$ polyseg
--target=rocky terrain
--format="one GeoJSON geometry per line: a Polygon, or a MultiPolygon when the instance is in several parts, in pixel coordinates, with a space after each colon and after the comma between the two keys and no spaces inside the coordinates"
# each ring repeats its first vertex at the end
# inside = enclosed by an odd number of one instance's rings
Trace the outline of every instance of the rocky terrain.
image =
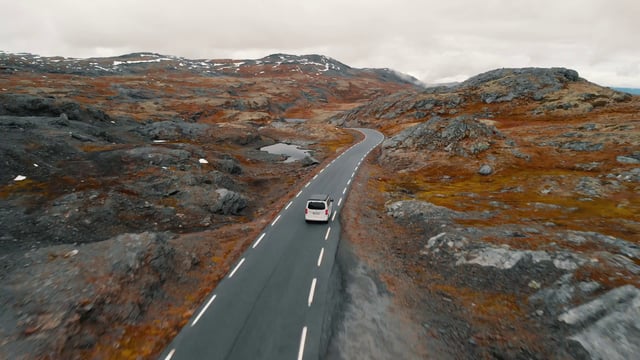
{"type": "Polygon", "coordinates": [[[353,188],[347,206],[358,203],[357,212],[349,215],[348,235],[360,256],[396,295],[399,308],[408,311],[413,323],[422,325],[423,343],[444,342],[446,350],[433,345],[429,358],[561,358],[628,359],[636,356],[640,340],[640,158],[640,98],[601,87],[580,78],[575,71],[564,69],[501,69],[476,76],[456,86],[397,93],[333,117],[333,124],[378,127],[389,136],[359,178],[361,185],[353,188]]]}
{"type": "Polygon", "coordinates": [[[569,69],[498,69],[452,86],[423,89],[416,80],[387,69],[355,69],[327,57],[277,54],[257,60],[193,60],[147,53],[95,59],[45,58],[33,55],[0,53],[0,246],[0,358],[65,358],[128,359],[153,358],[187,321],[196,308],[275,213],[313,174],[317,164],[329,161],[359,136],[345,128],[359,126],[378,128],[388,139],[370,155],[357,177],[342,214],[345,246],[354,256],[344,256],[346,304],[327,353],[330,358],[351,358],[367,353],[384,358],[631,358],[640,342],[640,98],[592,84],[569,69]],[[259,149],[275,143],[296,144],[310,150],[313,156],[293,163],[259,149]]]}
{"type": "Polygon", "coordinates": [[[355,69],[323,56],[274,55],[260,60],[193,60],[142,53],[112,58],[90,59],[45,58],[27,54],[0,54],[0,182],[0,358],[132,358],[153,358],[172,338],[251,241],[294,190],[308,180],[319,163],[331,158],[354,141],[354,134],[327,124],[320,119],[378,96],[417,86],[389,70],[355,69]],[[285,162],[285,157],[259,150],[275,143],[295,144],[309,150],[311,156],[296,162],[285,162]]]}

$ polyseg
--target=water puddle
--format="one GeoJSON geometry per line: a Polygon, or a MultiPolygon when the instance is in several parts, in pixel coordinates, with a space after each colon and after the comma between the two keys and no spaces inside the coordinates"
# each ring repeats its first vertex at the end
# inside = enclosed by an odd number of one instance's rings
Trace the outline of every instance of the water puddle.
{"type": "Polygon", "coordinates": [[[286,156],[288,158],[283,162],[288,163],[298,161],[303,159],[308,156],[311,156],[311,150],[301,149],[296,145],[281,143],[271,145],[260,148],[261,152],[262,150],[271,154],[282,155],[286,156]]]}

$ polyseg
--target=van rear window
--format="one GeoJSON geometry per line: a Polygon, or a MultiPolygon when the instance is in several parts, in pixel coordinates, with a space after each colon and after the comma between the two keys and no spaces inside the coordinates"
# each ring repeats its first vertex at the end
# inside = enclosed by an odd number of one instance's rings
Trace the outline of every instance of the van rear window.
{"type": "Polygon", "coordinates": [[[309,202],[307,206],[309,209],[314,210],[324,210],[325,208],[325,203],[323,202],[309,202]]]}

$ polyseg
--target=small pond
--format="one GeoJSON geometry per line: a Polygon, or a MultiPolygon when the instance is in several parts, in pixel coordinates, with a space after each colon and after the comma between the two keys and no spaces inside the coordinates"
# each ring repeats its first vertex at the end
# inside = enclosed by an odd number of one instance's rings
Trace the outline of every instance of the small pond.
{"type": "Polygon", "coordinates": [[[297,145],[281,143],[278,143],[260,148],[261,151],[267,152],[271,154],[282,155],[287,156],[287,159],[283,162],[287,163],[301,160],[310,155],[310,150],[300,149],[297,145]]]}

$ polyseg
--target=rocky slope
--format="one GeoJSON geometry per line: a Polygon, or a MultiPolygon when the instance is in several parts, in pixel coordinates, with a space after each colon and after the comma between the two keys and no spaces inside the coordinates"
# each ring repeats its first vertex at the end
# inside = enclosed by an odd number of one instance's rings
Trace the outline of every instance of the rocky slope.
{"type": "Polygon", "coordinates": [[[29,54],[0,54],[0,183],[0,358],[152,358],[173,337],[195,309],[289,195],[312,174],[318,163],[331,158],[355,139],[352,133],[327,125],[323,118],[376,97],[417,86],[386,70],[359,70],[322,56],[275,55],[259,60],[193,60],[143,53],[100,59],[45,58],[29,54]],[[285,164],[283,156],[270,154],[259,148],[279,142],[292,143],[310,150],[313,158],[285,164]]]}
{"type": "Polygon", "coordinates": [[[365,184],[354,188],[353,200],[362,211],[350,218],[349,236],[359,254],[396,294],[396,300],[424,330],[423,340],[444,342],[451,353],[431,353],[435,358],[633,358],[638,351],[640,318],[640,122],[640,98],[601,87],[580,78],[575,71],[564,69],[502,69],[479,75],[457,86],[396,93],[332,118],[334,124],[375,126],[389,136],[360,179],[365,184]]]}

